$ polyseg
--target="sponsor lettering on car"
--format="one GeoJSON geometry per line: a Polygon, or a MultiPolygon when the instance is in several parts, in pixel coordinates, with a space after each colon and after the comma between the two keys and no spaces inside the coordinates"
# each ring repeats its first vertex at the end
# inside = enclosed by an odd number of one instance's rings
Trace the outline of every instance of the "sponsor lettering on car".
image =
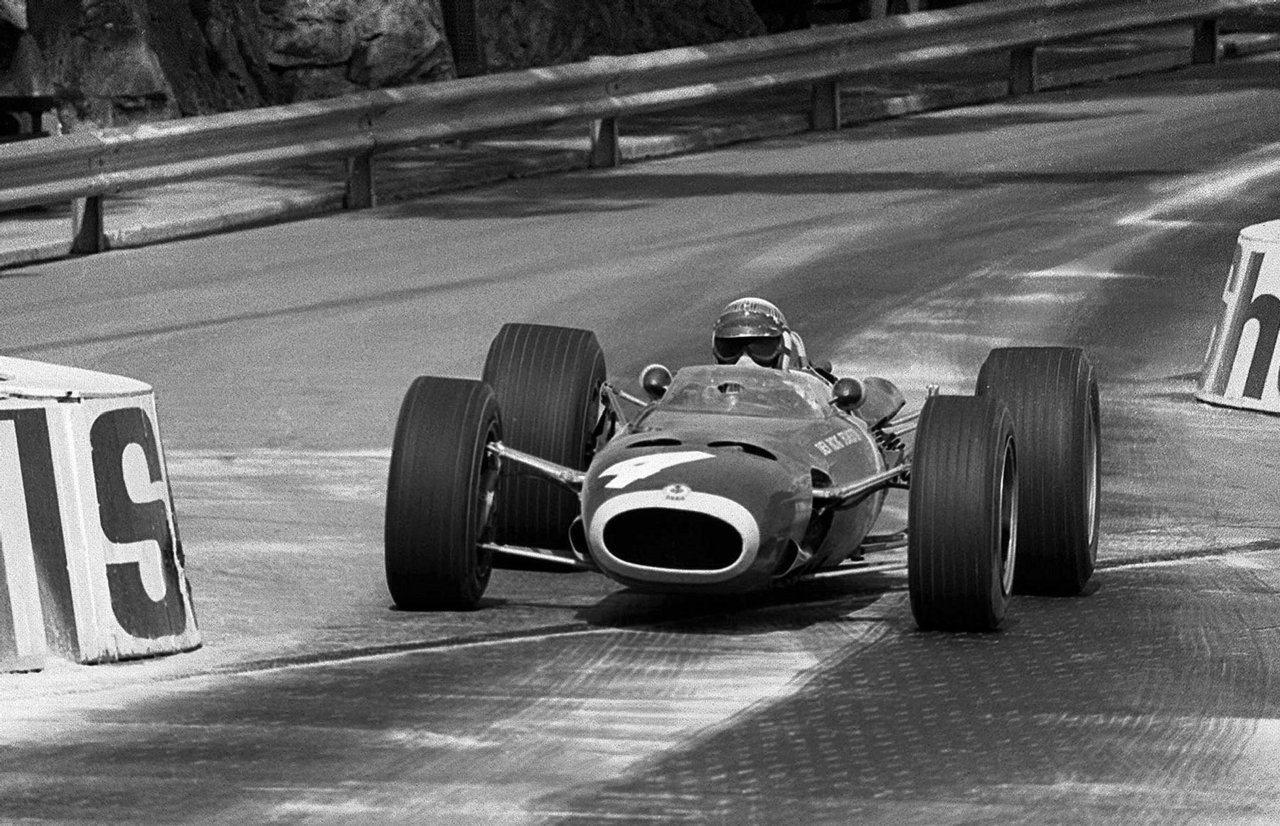
{"type": "Polygon", "coordinates": [[[835,452],[858,442],[858,433],[855,429],[849,428],[827,438],[815,443],[815,446],[820,453],[825,456],[835,452]]]}

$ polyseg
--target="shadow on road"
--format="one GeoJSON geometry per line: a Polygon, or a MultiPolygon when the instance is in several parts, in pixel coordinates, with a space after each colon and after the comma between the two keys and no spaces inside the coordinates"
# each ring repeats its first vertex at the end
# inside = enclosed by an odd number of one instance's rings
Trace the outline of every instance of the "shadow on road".
{"type": "Polygon", "coordinates": [[[660,625],[663,631],[693,634],[728,634],[737,635],[801,629],[821,623],[836,622],[856,611],[869,607],[887,593],[903,588],[902,578],[872,573],[818,580],[808,580],[758,593],[727,596],[651,594],[628,589],[610,594],[596,604],[578,612],[576,617],[596,627],[625,628],[648,625],[660,625]]]}
{"type": "Polygon", "coordinates": [[[513,219],[580,213],[625,212],[658,201],[695,198],[714,199],[745,195],[775,197],[851,195],[883,193],[973,191],[1018,184],[1075,186],[1111,185],[1136,180],[1155,180],[1185,172],[1179,169],[1159,168],[1137,169],[1106,169],[1090,168],[1077,170],[960,172],[940,170],[798,173],[794,171],[760,174],[697,172],[685,174],[577,175],[541,180],[536,184],[517,182],[481,190],[471,190],[433,199],[400,204],[380,210],[379,217],[446,220],[513,219]]]}
{"type": "Polygon", "coordinates": [[[1275,635],[1249,633],[1249,627],[1273,625],[1274,586],[1259,589],[1256,572],[1222,565],[1104,573],[1105,587],[1085,599],[1017,599],[1012,609],[1017,619],[1001,634],[950,635],[894,627],[878,641],[825,666],[799,692],[782,702],[763,705],[616,780],[538,801],[553,823],[584,823],[604,820],[718,823],[993,822],[1015,805],[1021,823],[1168,822],[1178,812],[1198,811],[1209,820],[1229,812],[1255,812],[1269,792],[1230,781],[1256,719],[1276,716],[1280,706],[1258,687],[1269,683],[1275,635]]]}

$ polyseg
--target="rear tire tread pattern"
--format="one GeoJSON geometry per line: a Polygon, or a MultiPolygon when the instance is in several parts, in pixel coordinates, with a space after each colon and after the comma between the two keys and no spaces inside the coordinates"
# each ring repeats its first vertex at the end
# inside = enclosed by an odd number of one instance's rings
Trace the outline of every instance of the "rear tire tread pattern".
{"type": "MultiPolygon", "coordinates": [[[[1084,589],[1095,568],[1097,540],[1097,510],[1091,531],[1085,491],[1086,432],[1092,407],[1093,422],[1100,422],[1098,388],[1093,368],[1082,349],[1061,347],[993,348],[978,374],[976,394],[997,396],[1009,406],[1014,418],[1020,462],[1020,503],[1019,540],[1021,551],[1015,573],[1014,593],[1046,595],[1076,595],[1084,589]]],[[[1094,442],[1100,452],[1101,435],[1094,442]]]]}

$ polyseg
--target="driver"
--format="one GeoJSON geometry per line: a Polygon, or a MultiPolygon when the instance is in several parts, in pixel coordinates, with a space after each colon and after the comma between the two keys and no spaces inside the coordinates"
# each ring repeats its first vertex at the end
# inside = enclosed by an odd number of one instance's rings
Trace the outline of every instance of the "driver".
{"type": "MultiPolygon", "coordinates": [[[[747,297],[733,301],[724,308],[716,322],[713,334],[713,350],[717,364],[741,365],[754,363],[763,367],[806,371],[832,384],[836,380],[829,363],[815,365],[809,361],[800,335],[789,328],[785,316],[775,304],[759,298],[747,297]]],[[[886,423],[903,407],[905,400],[896,385],[886,379],[871,377],[862,380],[864,394],[854,413],[872,427],[886,423]]]]}
{"type": "Polygon", "coordinates": [[[771,302],[759,298],[745,297],[731,302],[723,309],[716,322],[713,333],[713,351],[717,364],[754,364],[777,369],[811,369],[800,334],[790,329],[781,310],[771,302]]]}

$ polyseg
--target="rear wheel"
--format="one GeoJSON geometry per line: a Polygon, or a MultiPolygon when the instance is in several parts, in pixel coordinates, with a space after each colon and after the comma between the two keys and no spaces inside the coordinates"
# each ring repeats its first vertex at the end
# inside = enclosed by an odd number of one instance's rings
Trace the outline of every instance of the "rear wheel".
{"type": "Polygon", "coordinates": [[[394,437],[388,485],[385,530],[385,564],[387,583],[396,606],[406,610],[466,609],[473,607],[483,594],[491,573],[492,552],[482,547],[490,532],[499,463],[486,447],[501,440],[502,432],[497,402],[492,389],[479,381],[421,376],[413,382],[403,401],[394,437]]]}
{"type": "Polygon", "coordinates": [[[977,380],[977,394],[994,396],[1007,404],[1014,419],[1020,462],[1021,514],[1019,528],[1021,552],[1015,586],[1016,593],[1070,595],[1081,593],[1094,570],[1098,541],[1101,445],[1098,387],[1092,366],[1082,350],[1075,348],[1049,347],[1041,348],[1004,348],[992,350],[982,367],[977,380]]]}
{"type": "MultiPolygon", "coordinates": [[[[509,323],[503,326],[489,348],[482,379],[494,389],[502,409],[505,445],[578,470],[585,470],[595,451],[601,414],[600,389],[606,378],[603,352],[592,331],[542,325],[509,323]]],[[[554,483],[508,462],[501,478],[498,510],[495,523],[497,541],[507,544],[555,549],[567,548],[569,527],[581,508],[577,497],[554,483]]]]}
{"type": "Polygon", "coordinates": [[[914,617],[921,628],[957,631],[995,631],[1004,617],[1012,588],[1018,549],[1018,466],[1012,419],[1006,407],[995,399],[954,396],[930,396],[921,413],[912,465],[909,502],[908,561],[909,594],[914,617]]]}

